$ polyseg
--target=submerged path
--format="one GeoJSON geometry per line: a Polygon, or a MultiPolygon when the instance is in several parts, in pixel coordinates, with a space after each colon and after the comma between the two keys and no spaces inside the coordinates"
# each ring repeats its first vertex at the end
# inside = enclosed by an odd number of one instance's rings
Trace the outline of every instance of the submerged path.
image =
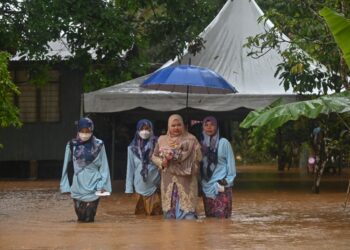
{"type": "Polygon", "coordinates": [[[343,207],[349,171],[344,171],[340,176],[336,175],[325,176],[321,185],[321,194],[317,195],[311,193],[312,178],[298,169],[292,169],[281,174],[271,167],[249,166],[240,166],[234,190],[233,213],[231,219],[226,220],[208,219],[204,217],[203,207],[200,201],[198,207],[200,218],[195,221],[175,221],[163,220],[161,216],[149,217],[133,215],[135,197],[130,198],[123,194],[122,182],[114,182],[114,192],[110,198],[102,198],[96,217],[96,222],[89,224],[77,223],[71,199],[58,193],[59,180],[21,181],[0,180],[0,249],[282,249],[350,249],[350,207],[344,211],[343,207]]]}

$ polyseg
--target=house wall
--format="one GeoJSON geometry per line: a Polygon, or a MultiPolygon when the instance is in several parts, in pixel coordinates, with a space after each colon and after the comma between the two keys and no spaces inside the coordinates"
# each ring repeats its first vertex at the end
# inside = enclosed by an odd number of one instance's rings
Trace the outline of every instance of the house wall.
{"type": "Polygon", "coordinates": [[[79,119],[80,111],[80,98],[82,91],[82,75],[77,72],[64,69],[60,69],[60,118],[59,122],[41,122],[25,123],[22,128],[6,128],[0,129],[0,142],[3,144],[4,148],[0,150],[0,168],[3,162],[8,161],[29,161],[34,160],[39,161],[43,160],[47,161],[54,160],[63,160],[65,146],[68,140],[74,136],[76,131],[75,121],[79,119]]]}

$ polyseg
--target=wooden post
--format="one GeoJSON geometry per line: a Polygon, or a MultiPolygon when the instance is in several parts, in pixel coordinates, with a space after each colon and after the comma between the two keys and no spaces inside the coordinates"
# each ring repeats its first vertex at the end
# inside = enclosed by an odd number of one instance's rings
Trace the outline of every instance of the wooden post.
{"type": "Polygon", "coordinates": [[[34,160],[31,160],[30,163],[29,178],[29,179],[33,180],[36,180],[38,177],[38,161],[34,160]]]}
{"type": "Polygon", "coordinates": [[[80,117],[84,117],[84,95],[82,92],[81,96],[80,109],[80,117]]]}
{"type": "Polygon", "coordinates": [[[112,136],[111,155],[111,180],[114,180],[115,158],[116,147],[114,146],[116,145],[115,140],[115,130],[116,122],[115,115],[113,115],[112,120],[112,136]]]}

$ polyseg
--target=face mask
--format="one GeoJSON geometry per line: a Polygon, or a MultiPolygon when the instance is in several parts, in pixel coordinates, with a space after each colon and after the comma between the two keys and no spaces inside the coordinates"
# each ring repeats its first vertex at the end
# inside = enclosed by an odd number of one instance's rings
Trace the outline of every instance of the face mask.
{"type": "Polygon", "coordinates": [[[140,131],[139,132],[139,136],[143,139],[148,139],[149,138],[151,134],[150,131],[146,130],[142,130],[140,131]]]}
{"type": "Polygon", "coordinates": [[[79,132],[79,138],[84,142],[90,139],[92,135],[92,133],[83,133],[79,132]]]}

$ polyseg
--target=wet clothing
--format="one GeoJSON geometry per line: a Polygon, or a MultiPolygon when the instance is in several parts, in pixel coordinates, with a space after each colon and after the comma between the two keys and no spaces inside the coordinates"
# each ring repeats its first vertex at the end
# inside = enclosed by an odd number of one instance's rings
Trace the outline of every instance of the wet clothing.
{"type": "Polygon", "coordinates": [[[164,214],[164,218],[169,219],[195,219],[198,217],[197,216],[196,212],[191,211],[189,212],[185,212],[181,209],[180,208],[180,201],[179,192],[176,183],[174,183],[173,186],[171,197],[171,205],[169,210],[164,214]]]}
{"type": "Polygon", "coordinates": [[[232,210],[232,188],[234,179],[236,175],[235,161],[232,148],[228,140],[224,138],[220,138],[217,148],[217,157],[216,164],[211,164],[212,167],[210,172],[208,169],[210,164],[202,164],[201,169],[201,183],[203,194],[203,199],[206,217],[228,218],[231,216],[232,210]],[[219,184],[225,187],[225,192],[219,192],[219,184]],[[210,176],[207,174],[210,173],[210,176]]]}
{"type": "Polygon", "coordinates": [[[200,146],[197,140],[193,135],[186,132],[177,137],[172,137],[168,134],[160,137],[159,138],[152,157],[152,161],[161,169],[161,185],[162,207],[166,218],[174,218],[173,216],[168,217],[167,214],[173,207],[174,201],[173,197],[175,192],[177,193],[176,204],[177,207],[175,215],[176,219],[188,218],[185,214],[192,215],[196,213],[197,198],[198,194],[197,175],[201,158],[200,146]],[[164,169],[162,168],[163,150],[169,151],[169,149],[173,150],[174,158],[168,161],[168,167],[164,169]]]}
{"type": "Polygon", "coordinates": [[[153,134],[153,125],[148,119],[142,119],[137,123],[136,130],[133,140],[128,147],[127,164],[127,171],[125,187],[125,193],[132,193],[136,192],[138,196],[138,201],[135,210],[135,214],[157,215],[162,213],[160,207],[161,207],[159,190],[160,182],[160,176],[159,169],[155,166],[151,160],[151,158],[157,138],[153,134]],[[149,128],[149,138],[143,138],[140,136],[140,132],[145,125],[149,128]]]}
{"type": "Polygon", "coordinates": [[[96,200],[91,202],[85,202],[74,199],[73,198],[75,211],[79,222],[94,222],[94,220],[96,213],[99,201],[99,199],[96,200]]]}
{"type": "Polygon", "coordinates": [[[135,210],[135,214],[140,215],[138,214],[151,215],[161,215],[162,213],[161,201],[160,194],[159,190],[158,190],[149,196],[143,196],[139,194],[137,194],[138,198],[137,204],[135,210]]]}
{"type": "Polygon", "coordinates": [[[74,205],[75,211],[78,217],[78,221],[93,222],[96,214],[99,198],[95,193],[102,190],[109,192],[112,191],[110,175],[108,163],[103,141],[93,136],[94,124],[90,118],[84,117],[86,118],[80,118],[77,129],[77,136],[66,144],[64,160],[62,171],[62,175],[60,183],[60,189],[62,193],[70,193],[74,201],[74,205]],[[71,160],[73,163],[74,172],[72,182],[70,183],[68,175],[68,165],[71,160]]]}
{"type": "Polygon", "coordinates": [[[160,185],[160,175],[159,170],[151,161],[147,166],[147,178],[145,182],[141,172],[143,166],[142,162],[134,153],[131,146],[128,147],[127,169],[125,193],[134,193],[134,191],[139,194],[143,196],[149,196],[155,193],[155,192],[160,185]]]}
{"type": "Polygon", "coordinates": [[[227,218],[231,217],[232,209],[232,188],[230,187],[226,187],[224,192],[219,192],[219,194],[214,199],[204,196],[203,195],[203,200],[205,212],[206,217],[227,218]]]}
{"type": "MultiPolygon", "coordinates": [[[[95,139],[99,141],[98,143],[102,143],[102,146],[99,153],[93,161],[89,164],[85,166],[82,170],[77,173],[73,174],[73,181],[72,186],[69,185],[67,171],[68,161],[71,160],[71,153],[69,143],[67,143],[65,154],[63,167],[62,172],[62,176],[60,184],[60,189],[62,193],[70,192],[72,198],[81,201],[85,202],[89,202],[97,200],[100,197],[95,195],[95,191],[104,189],[105,191],[112,192],[109,168],[106,154],[104,145],[101,140],[95,139]]],[[[73,156],[73,165],[75,166],[77,163],[73,156]]],[[[76,149],[73,147],[73,151],[76,149]]]]}
{"type": "MultiPolygon", "coordinates": [[[[235,161],[233,151],[231,146],[228,140],[224,138],[220,138],[219,142],[217,154],[218,156],[217,163],[210,179],[208,180],[203,176],[201,179],[202,190],[206,197],[214,199],[218,194],[218,181],[224,179],[227,183],[224,187],[232,187],[236,173],[235,161]]],[[[201,169],[202,173],[206,173],[206,169],[201,169]]]]}

